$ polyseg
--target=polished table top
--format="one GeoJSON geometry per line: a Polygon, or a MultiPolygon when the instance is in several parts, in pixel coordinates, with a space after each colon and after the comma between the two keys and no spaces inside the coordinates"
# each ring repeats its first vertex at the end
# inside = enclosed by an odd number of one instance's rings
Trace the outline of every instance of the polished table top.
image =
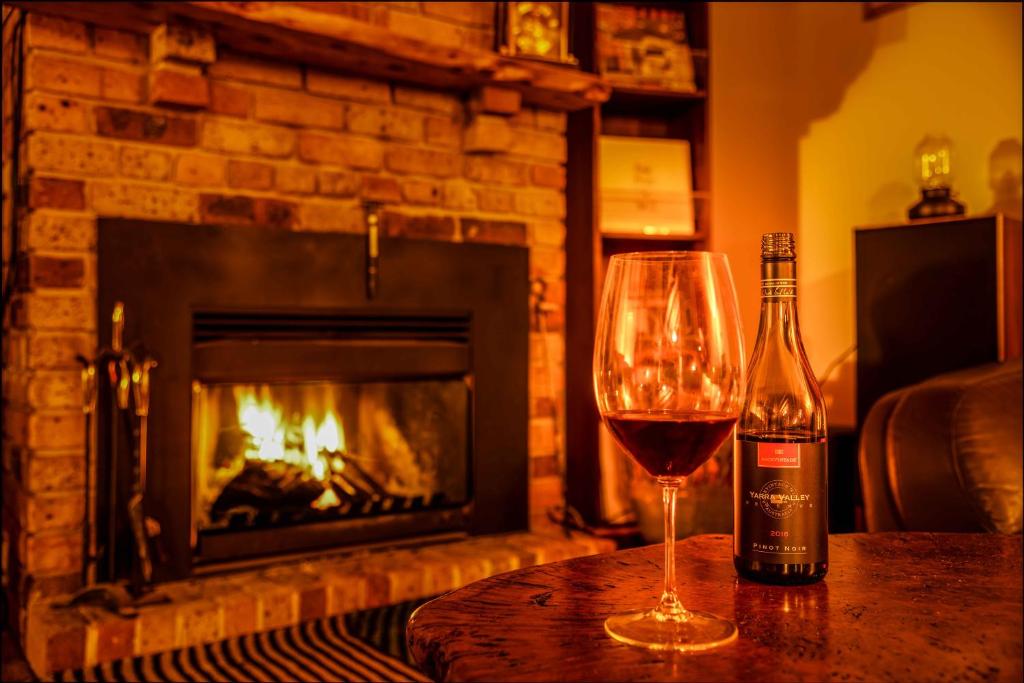
{"type": "Polygon", "coordinates": [[[740,629],[737,642],[701,654],[651,653],[616,642],[604,633],[603,621],[610,613],[652,606],[660,594],[662,545],[652,546],[521,569],[479,581],[421,606],[410,620],[407,632],[411,650],[422,670],[436,680],[552,680],[811,681],[1022,680],[1022,608],[1021,537],[978,534],[884,533],[838,535],[830,537],[830,572],[822,583],[799,587],[768,586],[738,579],[732,566],[731,536],[707,535],[682,540],[677,547],[679,593],[685,607],[712,612],[733,619],[740,629]]]}

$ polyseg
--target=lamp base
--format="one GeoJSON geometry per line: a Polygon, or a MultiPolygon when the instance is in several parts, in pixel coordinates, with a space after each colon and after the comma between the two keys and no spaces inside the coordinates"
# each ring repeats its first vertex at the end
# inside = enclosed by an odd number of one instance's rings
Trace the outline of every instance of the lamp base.
{"type": "Polygon", "coordinates": [[[944,187],[922,189],[922,199],[910,208],[908,214],[911,220],[936,217],[963,215],[965,211],[965,205],[952,198],[950,188],[944,187]]]}

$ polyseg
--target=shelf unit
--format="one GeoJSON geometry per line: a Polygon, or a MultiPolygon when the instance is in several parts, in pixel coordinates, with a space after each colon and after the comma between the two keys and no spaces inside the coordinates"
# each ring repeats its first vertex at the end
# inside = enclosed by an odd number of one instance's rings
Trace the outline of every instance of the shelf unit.
{"type": "MultiPolygon", "coordinates": [[[[682,93],[637,86],[613,85],[609,100],[594,108],[570,113],[568,126],[566,276],[567,295],[566,318],[566,434],[567,501],[592,525],[604,525],[601,505],[600,438],[600,419],[594,402],[591,360],[601,285],[608,258],[614,254],[634,251],[707,250],[712,232],[711,195],[707,130],[709,90],[708,2],[635,2],[630,4],[679,10],[685,14],[688,40],[693,54],[697,91],[682,93]],[[601,134],[688,140],[691,148],[695,234],[685,236],[600,233],[599,227],[597,170],[599,166],[598,139],[601,134]]],[[[584,71],[596,72],[596,15],[593,3],[571,3],[572,50],[584,71]]]]}

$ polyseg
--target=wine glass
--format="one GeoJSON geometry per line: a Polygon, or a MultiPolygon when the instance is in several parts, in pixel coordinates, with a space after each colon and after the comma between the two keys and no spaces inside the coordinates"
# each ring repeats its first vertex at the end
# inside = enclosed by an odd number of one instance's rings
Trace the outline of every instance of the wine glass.
{"type": "Polygon", "coordinates": [[[605,623],[607,633],[621,642],[654,650],[700,651],[730,642],[738,636],[734,623],[711,614],[684,609],[677,596],[675,582],[675,499],[682,479],[703,464],[731,434],[741,408],[744,389],[744,358],[736,298],[727,256],[718,253],[664,251],[612,255],[605,280],[595,344],[594,361],[595,390],[599,411],[614,440],[663,487],[665,518],[664,590],[657,607],[610,616],[605,623]]]}

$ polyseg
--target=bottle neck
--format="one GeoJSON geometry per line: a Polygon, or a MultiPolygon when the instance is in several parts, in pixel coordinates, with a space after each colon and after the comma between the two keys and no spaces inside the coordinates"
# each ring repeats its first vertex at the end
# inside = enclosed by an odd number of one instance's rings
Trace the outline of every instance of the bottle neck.
{"type": "Polygon", "coordinates": [[[760,336],[780,333],[798,338],[798,327],[796,297],[796,264],[792,259],[782,261],[761,261],[761,293],[760,336]]]}

